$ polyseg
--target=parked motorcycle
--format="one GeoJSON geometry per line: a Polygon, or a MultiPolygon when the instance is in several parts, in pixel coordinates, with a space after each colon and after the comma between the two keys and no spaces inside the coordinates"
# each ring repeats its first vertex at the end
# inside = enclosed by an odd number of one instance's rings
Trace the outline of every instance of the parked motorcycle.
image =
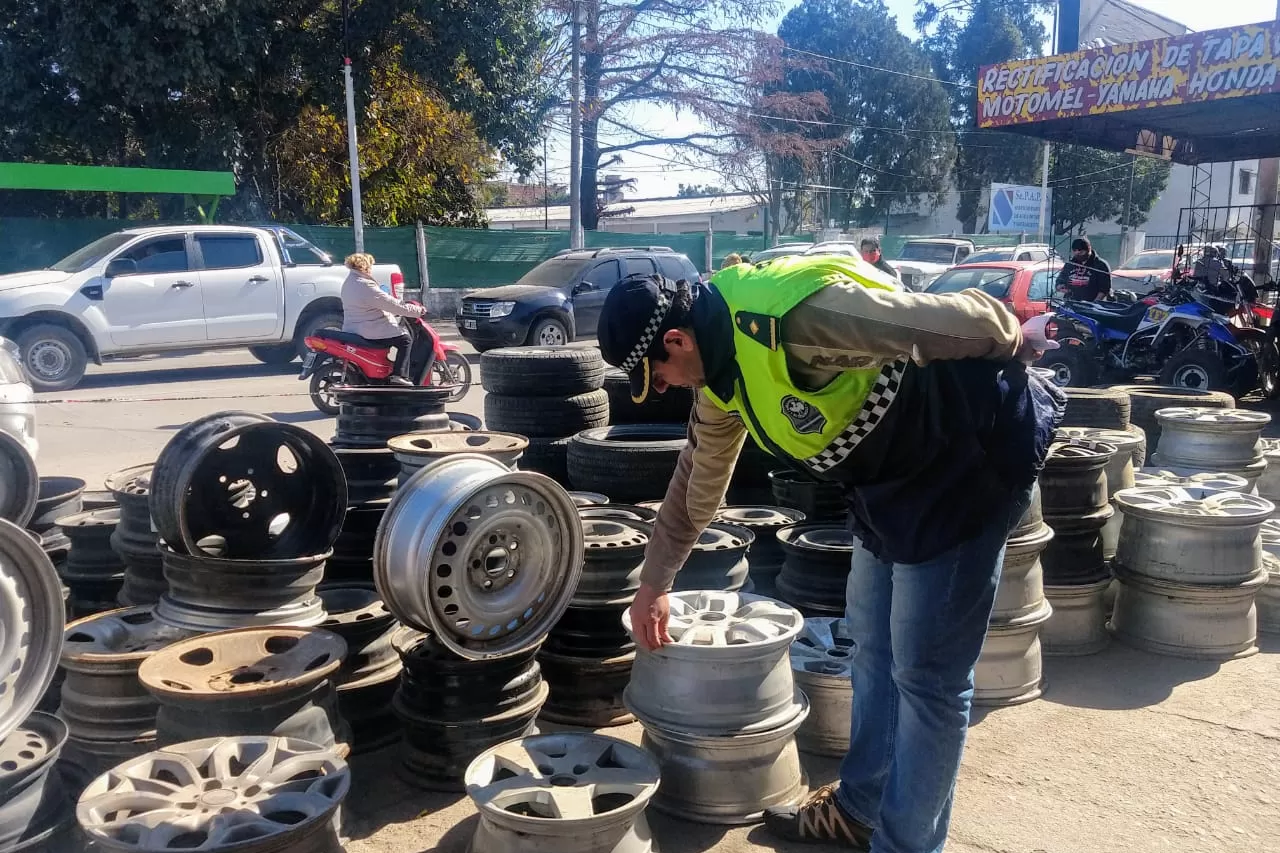
{"type": "Polygon", "coordinates": [[[1056,308],[1047,332],[1062,345],[1045,355],[1037,365],[1053,370],[1055,385],[1085,387],[1104,381],[1127,381],[1141,374],[1158,374],[1161,384],[1203,390],[1254,390],[1258,377],[1258,362],[1255,352],[1229,324],[1227,318],[1213,309],[1191,280],[1183,279],[1132,304],[1066,301],[1056,308]]]}
{"type": "MultiPolygon", "coordinates": [[[[310,396],[317,409],[329,415],[338,415],[338,404],[332,388],[339,386],[386,385],[393,372],[395,357],[392,347],[376,346],[356,335],[330,329],[323,329],[304,339],[310,352],[305,357],[299,381],[310,379],[310,396]]],[[[456,386],[449,398],[450,403],[460,401],[470,389],[472,377],[470,363],[456,345],[445,342],[424,317],[402,320],[412,337],[408,369],[409,380],[419,386],[456,386]]]]}

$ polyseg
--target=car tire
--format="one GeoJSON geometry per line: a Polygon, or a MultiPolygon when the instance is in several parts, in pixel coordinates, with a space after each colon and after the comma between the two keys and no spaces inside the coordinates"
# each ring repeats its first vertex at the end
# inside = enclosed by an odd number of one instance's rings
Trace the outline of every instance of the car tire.
{"type": "Polygon", "coordinates": [[[566,488],[570,488],[567,467],[567,450],[571,437],[565,438],[529,438],[529,444],[516,465],[519,470],[541,473],[551,478],[566,488]]]}
{"type": "Polygon", "coordinates": [[[52,324],[39,324],[29,328],[18,335],[17,340],[23,367],[34,390],[42,392],[64,391],[75,387],[83,379],[88,361],[88,355],[84,344],[74,332],[63,326],[52,324]]]}
{"type": "Polygon", "coordinates": [[[483,353],[480,364],[482,386],[487,393],[522,397],[533,396],[545,397],[578,395],[600,390],[604,382],[605,368],[600,352],[594,348],[533,346],[496,349],[483,353]]]}
{"type": "Polygon", "coordinates": [[[567,463],[569,479],[574,489],[608,494],[614,502],[632,504],[642,501],[662,499],[674,474],[679,456],[687,443],[687,427],[676,424],[631,424],[584,430],[573,437],[569,443],[567,463]]]}
{"type": "Polygon", "coordinates": [[[295,353],[304,358],[309,351],[305,343],[305,339],[323,329],[341,330],[344,318],[341,311],[329,310],[322,310],[302,316],[295,333],[294,342],[295,353]]]}
{"type": "Polygon", "coordinates": [[[297,348],[292,344],[279,344],[273,345],[248,347],[250,354],[257,360],[264,364],[275,366],[282,366],[287,365],[294,361],[299,355],[297,348]]]}
{"type": "Polygon", "coordinates": [[[1082,388],[1070,387],[1065,390],[1067,402],[1065,415],[1061,425],[1066,426],[1123,430],[1129,425],[1131,414],[1130,398],[1124,391],[1108,388],[1082,388]]]}
{"type": "Polygon", "coordinates": [[[532,438],[560,438],[588,429],[605,426],[608,421],[608,397],[603,390],[564,397],[533,397],[486,394],[484,401],[485,423],[489,429],[502,432],[512,432],[532,438]]]}
{"type": "Polygon", "coordinates": [[[530,346],[564,346],[572,341],[567,325],[564,321],[551,317],[543,317],[534,322],[525,343],[530,346]]]}
{"type": "Polygon", "coordinates": [[[629,377],[625,372],[615,368],[606,369],[603,376],[603,387],[610,399],[610,424],[667,423],[687,423],[694,404],[694,390],[685,388],[672,387],[660,394],[652,391],[643,403],[637,404],[632,401],[629,377]]]}

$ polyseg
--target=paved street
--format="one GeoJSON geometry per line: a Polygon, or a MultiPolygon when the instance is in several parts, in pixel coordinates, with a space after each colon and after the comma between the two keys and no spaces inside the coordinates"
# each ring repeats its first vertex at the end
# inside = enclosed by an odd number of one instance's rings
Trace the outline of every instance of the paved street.
{"type": "MultiPolygon", "coordinates": [[[[1156,657],[1118,646],[1091,658],[1045,660],[1048,688],[1043,700],[978,715],[972,728],[957,797],[949,853],[1263,853],[1280,849],[1280,801],[1275,769],[1280,766],[1280,644],[1271,638],[1258,656],[1220,665],[1156,657]]],[[[173,432],[192,418],[225,409],[248,409],[301,425],[328,439],[334,422],[313,409],[293,366],[286,370],[262,366],[241,350],[129,361],[92,369],[85,384],[71,393],[46,395],[40,411],[41,472],[82,476],[96,489],[113,470],[154,459],[173,432]]],[[[395,774],[396,750],[354,760],[355,784],[345,810],[349,853],[462,853],[475,826],[474,812],[464,796],[418,793],[395,774]]],[[[742,853],[772,849],[796,852],[809,848],[771,845],[762,829],[699,826],[654,815],[654,830],[663,853],[742,853]]],[[[805,758],[811,786],[831,782],[837,769],[833,761],[805,758]]],[[[481,414],[482,390],[478,387],[454,410],[481,414]]],[[[638,741],[640,729],[632,724],[611,734],[638,741]]]]}

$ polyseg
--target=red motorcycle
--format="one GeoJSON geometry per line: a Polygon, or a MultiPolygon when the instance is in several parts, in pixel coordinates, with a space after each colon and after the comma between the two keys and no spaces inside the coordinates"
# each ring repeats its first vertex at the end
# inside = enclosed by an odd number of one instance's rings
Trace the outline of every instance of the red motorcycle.
{"type": "MultiPolygon", "coordinates": [[[[338,415],[339,407],[332,389],[337,386],[386,385],[393,372],[395,357],[392,347],[376,346],[356,335],[332,329],[323,329],[304,339],[310,351],[305,358],[299,381],[310,379],[310,396],[317,410],[329,415],[338,415]]],[[[407,377],[417,386],[455,386],[449,402],[461,400],[469,390],[472,379],[470,364],[456,345],[444,342],[424,317],[402,320],[412,338],[407,377]]]]}

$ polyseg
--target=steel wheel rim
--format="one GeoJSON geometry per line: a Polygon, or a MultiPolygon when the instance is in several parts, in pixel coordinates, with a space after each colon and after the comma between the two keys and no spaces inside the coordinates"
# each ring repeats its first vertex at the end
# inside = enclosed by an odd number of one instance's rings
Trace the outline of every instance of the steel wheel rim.
{"type": "Polygon", "coordinates": [[[846,621],[841,617],[816,617],[806,619],[804,627],[790,647],[790,660],[797,686],[803,690],[810,703],[810,714],[797,733],[797,739],[802,750],[819,754],[842,755],[848,750],[852,709],[852,668],[855,646],[846,621]]]}
{"type": "MultiPolygon", "coordinates": [[[[584,491],[571,491],[567,493],[578,507],[604,505],[610,503],[610,497],[599,493],[584,491]]],[[[645,506],[641,504],[638,506],[645,506]]]]}
{"type": "Polygon", "coordinates": [[[541,835],[582,834],[613,825],[630,823],[642,813],[658,787],[659,769],[656,760],[644,750],[619,740],[599,735],[568,733],[536,736],[508,742],[486,750],[471,763],[465,773],[466,790],[483,819],[513,832],[541,835]]]}
{"type": "Polygon", "coordinates": [[[435,634],[453,653],[475,661],[526,649],[544,637],[569,605],[581,575],[584,551],[582,526],[571,497],[549,478],[532,472],[512,472],[495,460],[477,454],[456,454],[421,468],[396,493],[379,528],[375,551],[375,581],[386,605],[404,623],[435,634]]]}
{"type": "Polygon", "coordinates": [[[1199,365],[1188,364],[1183,366],[1176,371],[1173,377],[1173,385],[1193,390],[1209,390],[1210,381],[1207,371],[1199,365]]]}
{"type": "Polygon", "coordinates": [[[31,372],[43,380],[53,382],[62,378],[70,368],[74,359],[69,347],[63,342],[47,338],[38,342],[27,350],[26,366],[31,372]]]}
{"type": "Polygon", "coordinates": [[[557,324],[547,323],[539,330],[539,345],[544,346],[563,346],[567,341],[567,333],[557,324]]]}
{"type": "Polygon", "coordinates": [[[25,447],[7,432],[0,431],[0,519],[7,519],[20,526],[25,526],[35,514],[39,490],[39,477],[34,461],[25,447]]]}
{"type": "Polygon", "coordinates": [[[250,736],[198,740],[161,749],[122,764],[92,782],[81,797],[76,812],[81,828],[94,840],[111,850],[144,851],[190,848],[213,850],[276,850],[278,845],[323,829],[351,788],[348,766],[331,751],[303,740],[250,736]]]}
{"type": "Polygon", "coordinates": [[[65,625],[62,587],[52,563],[24,530],[9,522],[0,520],[0,689],[0,738],[7,737],[32,712],[53,679],[63,642],[62,636],[65,625]]]}

